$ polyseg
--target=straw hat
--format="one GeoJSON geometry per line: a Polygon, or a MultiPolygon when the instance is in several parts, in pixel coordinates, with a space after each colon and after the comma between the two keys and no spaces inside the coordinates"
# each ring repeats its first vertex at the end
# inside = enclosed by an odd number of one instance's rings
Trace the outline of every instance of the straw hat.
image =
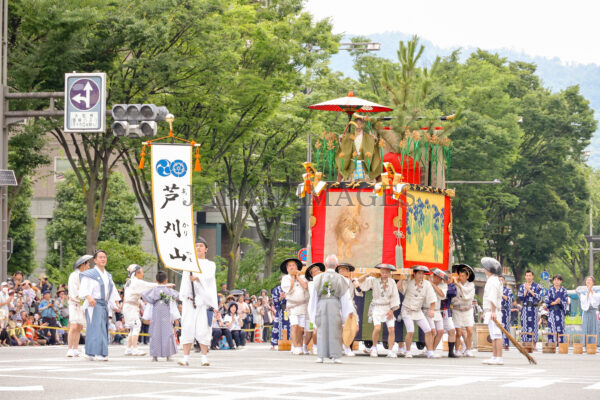
{"type": "Polygon", "coordinates": [[[311,271],[313,267],[318,267],[321,272],[324,272],[325,270],[325,266],[323,263],[317,262],[318,263],[314,263],[307,268],[305,272],[305,277],[307,281],[312,281],[313,279],[313,277],[311,273],[309,272],[311,271]]]}

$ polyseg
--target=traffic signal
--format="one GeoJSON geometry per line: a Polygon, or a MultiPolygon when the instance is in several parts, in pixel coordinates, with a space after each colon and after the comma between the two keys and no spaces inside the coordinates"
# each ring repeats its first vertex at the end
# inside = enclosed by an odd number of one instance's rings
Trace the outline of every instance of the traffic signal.
{"type": "Polygon", "coordinates": [[[134,137],[154,136],[157,131],[157,121],[164,121],[169,112],[167,108],[163,106],[157,106],[153,104],[115,104],[112,109],[113,123],[111,127],[115,136],[134,137]]]}

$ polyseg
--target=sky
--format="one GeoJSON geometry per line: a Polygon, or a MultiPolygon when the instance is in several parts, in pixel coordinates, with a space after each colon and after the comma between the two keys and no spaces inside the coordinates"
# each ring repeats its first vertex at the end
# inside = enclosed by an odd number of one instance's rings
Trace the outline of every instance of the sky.
{"type": "Polygon", "coordinates": [[[305,8],[318,19],[331,18],[335,33],[364,35],[394,31],[416,35],[444,48],[471,46],[489,50],[505,48],[524,52],[530,55],[550,58],[559,57],[564,63],[600,64],[600,2],[596,0],[519,0],[452,0],[307,0],[305,8]]]}

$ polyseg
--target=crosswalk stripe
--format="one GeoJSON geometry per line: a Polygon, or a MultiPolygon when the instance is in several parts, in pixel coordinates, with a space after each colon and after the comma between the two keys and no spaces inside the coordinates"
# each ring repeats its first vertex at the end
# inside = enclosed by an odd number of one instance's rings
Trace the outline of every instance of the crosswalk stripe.
{"type": "Polygon", "coordinates": [[[0,386],[0,391],[4,392],[5,391],[11,392],[16,391],[42,391],[44,390],[43,386],[16,386],[12,387],[6,386],[0,386]]]}
{"type": "Polygon", "coordinates": [[[593,384],[589,386],[583,388],[583,389],[594,390],[600,390],[600,382],[593,384]]]}
{"type": "Polygon", "coordinates": [[[539,388],[551,385],[555,383],[560,382],[560,379],[548,379],[540,378],[534,377],[536,378],[530,378],[509,383],[501,386],[503,387],[526,388],[539,388]]]}

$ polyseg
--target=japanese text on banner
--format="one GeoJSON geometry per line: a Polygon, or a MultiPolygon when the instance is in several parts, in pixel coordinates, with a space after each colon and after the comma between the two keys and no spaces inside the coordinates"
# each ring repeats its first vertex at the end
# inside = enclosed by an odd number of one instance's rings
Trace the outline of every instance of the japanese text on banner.
{"type": "Polygon", "coordinates": [[[151,145],[152,153],[152,178],[154,225],[159,255],[166,268],[186,271],[201,272],[196,258],[195,249],[192,198],[192,146],[186,145],[160,144],[151,145]]]}

